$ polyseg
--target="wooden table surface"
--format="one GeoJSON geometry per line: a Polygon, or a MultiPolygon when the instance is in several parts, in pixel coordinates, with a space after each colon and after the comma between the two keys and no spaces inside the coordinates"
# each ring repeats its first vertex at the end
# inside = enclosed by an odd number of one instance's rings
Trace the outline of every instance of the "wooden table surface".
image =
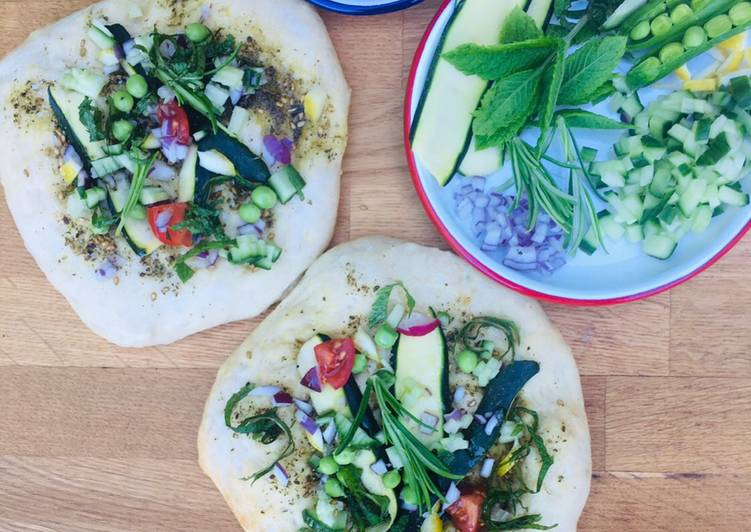
{"type": "MultiPolygon", "coordinates": [[[[240,529],[221,497],[197,466],[195,439],[203,405],[219,365],[259,320],[235,323],[207,331],[170,346],[136,350],[119,349],[90,333],[46,280],[24,248],[3,200],[0,214],[0,531],[150,531],[165,530],[234,531],[240,529]]],[[[572,346],[582,375],[592,438],[593,475],[592,492],[580,524],[583,531],[741,531],[751,529],[751,331],[750,240],[746,239],[717,265],[697,279],[647,301],[609,308],[580,308],[546,305],[547,311],[572,346]]],[[[409,179],[402,144],[402,105],[406,75],[419,39],[438,4],[430,0],[404,13],[364,18],[324,15],[353,92],[350,142],[346,157],[336,243],[379,232],[445,248],[420,206],[409,179]]],[[[84,0],[0,0],[0,56],[20,43],[28,33],[88,3],[84,0]]]]}

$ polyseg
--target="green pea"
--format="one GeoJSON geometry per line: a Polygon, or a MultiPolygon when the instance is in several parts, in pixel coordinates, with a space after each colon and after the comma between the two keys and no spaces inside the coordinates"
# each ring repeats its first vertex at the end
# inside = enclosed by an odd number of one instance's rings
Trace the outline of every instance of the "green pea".
{"type": "Polygon", "coordinates": [[[659,37],[668,33],[672,27],[673,24],[669,16],[665,14],[662,14],[654,18],[651,23],[651,28],[652,32],[655,37],[659,37]]]}
{"type": "Polygon", "coordinates": [[[392,347],[395,343],[398,338],[398,334],[396,330],[387,323],[384,323],[377,329],[374,338],[375,343],[379,346],[386,349],[392,347]]]}
{"type": "Polygon", "coordinates": [[[457,364],[462,372],[467,373],[471,373],[475,369],[479,362],[478,355],[473,351],[466,349],[458,354],[456,358],[457,364]]]}
{"type": "Polygon", "coordinates": [[[751,21],[751,2],[740,2],[729,9],[729,16],[732,22],[736,26],[740,26],[746,24],[751,21]]]}
{"type": "Polygon", "coordinates": [[[321,457],[318,467],[319,472],[326,475],[332,475],[336,473],[339,469],[339,465],[332,456],[326,456],[322,458],[321,457]]]}
{"type": "Polygon", "coordinates": [[[324,490],[330,497],[335,498],[342,497],[345,495],[344,490],[340,482],[335,478],[329,478],[324,485],[324,490]]]}
{"type": "Polygon", "coordinates": [[[732,21],[728,15],[718,15],[704,24],[704,28],[710,40],[713,39],[731,30],[733,26],[732,21]]]}
{"type": "Polygon", "coordinates": [[[191,23],[186,26],[186,35],[191,42],[198,43],[202,42],[208,38],[211,34],[210,30],[204,25],[200,23],[191,23]]]}
{"type": "Polygon", "coordinates": [[[126,83],[126,89],[130,95],[131,95],[135,98],[143,98],[147,94],[148,90],[148,84],[143,76],[139,74],[134,74],[129,77],[126,83]]]}
{"type": "Polygon", "coordinates": [[[390,489],[394,489],[400,484],[401,480],[401,476],[397,470],[391,470],[386,473],[382,478],[383,483],[386,488],[390,489]]]}
{"type": "Polygon", "coordinates": [[[401,496],[405,503],[413,505],[417,505],[417,495],[415,489],[410,485],[405,485],[402,489],[401,496]]]}
{"type": "Polygon", "coordinates": [[[273,189],[267,186],[259,186],[253,190],[251,197],[252,201],[259,207],[262,209],[271,209],[277,202],[277,196],[273,189]]]}
{"type": "Polygon", "coordinates": [[[367,367],[367,360],[364,354],[358,353],[355,357],[352,372],[354,374],[359,374],[363,372],[367,367]]]}
{"type": "Polygon", "coordinates": [[[678,24],[683,21],[693,16],[694,13],[690,6],[686,4],[679,4],[674,8],[670,14],[671,21],[675,24],[678,24]]]}
{"type": "Polygon", "coordinates": [[[133,132],[134,126],[130,121],[120,119],[114,122],[112,126],[112,134],[118,141],[123,142],[127,140],[133,132]]]}
{"type": "Polygon", "coordinates": [[[651,32],[650,22],[645,20],[636,25],[630,32],[630,36],[631,40],[638,41],[642,40],[650,36],[651,32]]]}
{"type": "Polygon", "coordinates": [[[663,63],[667,63],[683,54],[685,50],[681,43],[674,42],[666,44],[659,52],[659,58],[663,63]]]}
{"type": "Polygon", "coordinates": [[[688,28],[684,34],[683,41],[683,46],[687,49],[695,48],[700,46],[704,44],[707,39],[707,35],[703,28],[699,26],[693,26],[688,28]]]}
{"type": "Polygon", "coordinates": [[[252,224],[256,222],[260,219],[261,215],[261,211],[259,207],[251,202],[249,202],[242,205],[239,209],[238,213],[241,219],[246,222],[252,224]]]}
{"type": "Polygon", "coordinates": [[[133,96],[125,90],[119,90],[111,95],[111,100],[115,108],[119,111],[123,113],[129,113],[132,109],[134,105],[134,101],[133,96]]]}

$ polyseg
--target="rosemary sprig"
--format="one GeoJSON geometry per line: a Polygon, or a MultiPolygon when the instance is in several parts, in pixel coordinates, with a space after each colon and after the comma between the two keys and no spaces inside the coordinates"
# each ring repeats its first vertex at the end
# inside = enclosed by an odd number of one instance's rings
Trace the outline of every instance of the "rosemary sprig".
{"type": "Polygon", "coordinates": [[[147,176],[159,152],[156,152],[148,158],[142,158],[141,153],[137,150],[133,150],[130,155],[135,164],[128,197],[120,215],[120,220],[116,230],[116,234],[120,234],[123,226],[127,217],[138,202],[147,176]]]}
{"type": "Polygon", "coordinates": [[[334,454],[339,454],[349,445],[365,414],[371,396],[375,394],[376,401],[381,412],[384,435],[387,444],[393,445],[404,459],[404,483],[414,488],[418,501],[417,505],[421,512],[427,510],[435,499],[445,502],[445,497],[431,477],[431,473],[452,480],[460,480],[464,476],[451,473],[447,466],[422,443],[402,422],[402,418],[410,418],[419,425],[432,430],[437,430],[424,423],[403,407],[390,391],[395,379],[394,374],[387,370],[380,370],[371,376],[366,385],[361,403],[350,430],[342,439],[334,454]]]}

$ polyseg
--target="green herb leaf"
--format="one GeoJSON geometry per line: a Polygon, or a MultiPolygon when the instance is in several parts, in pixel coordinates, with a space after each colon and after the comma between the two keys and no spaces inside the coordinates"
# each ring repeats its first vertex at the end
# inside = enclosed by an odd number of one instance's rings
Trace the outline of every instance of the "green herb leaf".
{"type": "Polygon", "coordinates": [[[183,283],[187,282],[194,274],[194,270],[187,265],[186,261],[198,255],[203,252],[210,250],[220,250],[236,245],[236,240],[228,240],[208,241],[201,242],[182,255],[175,261],[174,268],[175,272],[183,283]]]}
{"type": "Polygon", "coordinates": [[[616,130],[619,129],[629,129],[633,126],[590,111],[578,109],[568,109],[557,112],[557,115],[561,117],[565,120],[567,126],[571,128],[616,130]]]}
{"type": "Polygon", "coordinates": [[[224,38],[215,36],[210,39],[205,46],[206,59],[208,60],[230,55],[237,47],[236,41],[234,35],[228,35],[224,38]]]}
{"type": "Polygon", "coordinates": [[[508,16],[502,28],[500,38],[501,43],[510,43],[514,42],[540,38],[544,35],[534,20],[517,5],[508,16]]]}
{"type": "Polygon", "coordinates": [[[354,465],[345,465],[340,468],[336,475],[346,494],[347,508],[357,530],[363,532],[368,528],[385,522],[390,518],[389,511],[390,499],[385,496],[370,493],[364,486],[361,479],[362,470],[354,465]]]}
{"type": "Polygon", "coordinates": [[[532,40],[487,46],[482,46],[474,44],[464,44],[444,54],[442,56],[463,73],[469,75],[476,75],[483,79],[490,80],[498,80],[516,72],[532,69],[547,59],[558,43],[557,39],[545,38],[539,38],[532,40]]]}
{"type": "Polygon", "coordinates": [[[540,89],[540,84],[543,69],[520,71],[498,81],[483,96],[480,107],[475,113],[473,127],[478,149],[503,144],[514,138],[523,127],[537,105],[540,89]]]}
{"type": "Polygon", "coordinates": [[[556,41],[555,54],[552,67],[546,72],[543,84],[543,94],[541,100],[541,109],[539,113],[540,142],[538,142],[538,146],[542,146],[553,119],[564,75],[565,65],[566,42],[560,39],[556,41]]]}
{"type": "Polygon", "coordinates": [[[227,236],[225,235],[219,212],[215,209],[215,205],[211,204],[204,207],[194,203],[191,203],[186,213],[183,221],[171,227],[176,231],[183,229],[189,230],[194,235],[201,235],[214,238],[217,240],[226,240],[227,236]]]}
{"type": "Polygon", "coordinates": [[[97,208],[94,212],[91,221],[92,229],[95,234],[106,234],[117,221],[117,218],[113,216],[108,212],[103,211],[101,208],[97,208]]]}
{"type": "Polygon", "coordinates": [[[232,419],[236,406],[255,388],[254,384],[248,383],[237,392],[231,396],[225,406],[224,413],[225,425],[235,433],[246,434],[266,445],[275,442],[282,433],[287,437],[287,444],[276,459],[268,466],[258,471],[249,477],[242,478],[254,482],[271,471],[277,462],[293,454],[295,445],[289,426],[279,418],[274,409],[270,409],[255,415],[245,418],[234,424],[232,419]]]}
{"type": "Polygon", "coordinates": [[[406,297],[408,314],[411,314],[415,306],[416,302],[407,289],[400,280],[394,283],[380,288],[376,294],[376,298],[373,304],[369,318],[369,327],[374,328],[384,322],[388,315],[388,303],[393,289],[399,287],[404,291],[406,297]]]}
{"type": "Polygon", "coordinates": [[[510,352],[515,356],[515,350],[520,341],[519,329],[513,321],[489,316],[480,316],[471,319],[461,328],[457,336],[457,341],[472,350],[480,350],[484,339],[483,330],[490,328],[496,329],[503,333],[507,341],[507,349],[504,355],[510,352]]]}
{"type": "Polygon", "coordinates": [[[102,127],[103,117],[102,112],[89,97],[85,97],[79,106],[79,119],[86,129],[89,135],[90,141],[93,142],[104,140],[105,136],[102,127]]]}
{"type": "Polygon", "coordinates": [[[548,526],[539,523],[542,519],[541,514],[531,514],[504,521],[496,521],[490,520],[486,521],[487,532],[521,530],[549,530],[558,526],[557,524],[548,526]]]}
{"type": "Polygon", "coordinates": [[[590,97],[605,83],[613,78],[613,71],[618,65],[625,53],[627,38],[619,36],[610,36],[589,41],[566,59],[565,73],[558,100],[560,105],[569,105],[590,97]]]}

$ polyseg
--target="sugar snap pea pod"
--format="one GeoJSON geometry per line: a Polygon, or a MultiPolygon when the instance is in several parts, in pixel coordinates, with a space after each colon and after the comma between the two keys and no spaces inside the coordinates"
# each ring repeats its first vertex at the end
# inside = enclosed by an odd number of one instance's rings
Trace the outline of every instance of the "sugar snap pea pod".
{"type": "Polygon", "coordinates": [[[635,90],[646,86],[670,74],[689,61],[728,39],[751,28],[751,19],[735,27],[729,31],[712,39],[707,40],[701,45],[687,49],[683,54],[677,55],[663,53],[664,58],[668,61],[661,61],[658,52],[644,58],[630,69],[625,78],[627,84],[630,89],[635,90]]]}
{"type": "Polygon", "coordinates": [[[650,23],[656,17],[667,12],[677,5],[685,2],[687,0],[650,0],[648,3],[627,17],[618,27],[619,34],[627,35],[638,25],[643,22],[650,23]]]}
{"type": "Polygon", "coordinates": [[[707,0],[698,4],[696,10],[690,15],[686,15],[675,24],[668,15],[664,13],[653,19],[652,37],[638,42],[630,41],[628,45],[629,50],[635,51],[648,49],[660,46],[666,43],[674,41],[692,26],[701,25],[718,16],[726,14],[737,2],[737,0],[707,0]],[[666,20],[669,29],[663,32],[655,31],[654,23],[659,20],[666,20]]]}

